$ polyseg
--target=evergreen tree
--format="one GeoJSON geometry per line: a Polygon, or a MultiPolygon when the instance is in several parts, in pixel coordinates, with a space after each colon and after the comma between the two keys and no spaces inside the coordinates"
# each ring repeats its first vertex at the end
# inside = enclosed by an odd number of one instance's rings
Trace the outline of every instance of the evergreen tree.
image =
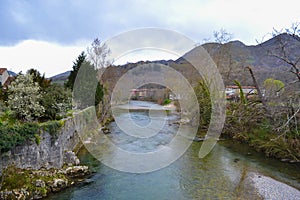
{"type": "Polygon", "coordinates": [[[75,82],[77,75],[78,72],[81,66],[86,59],[86,55],[84,51],[78,56],[78,57],[74,63],[73,61],[73,70],[71,71],[67,81],[65,84],[65,87],[70,88],[72,90],[73,90],[73,86],[75,82]]]}
{"type": "Polygon", "coordinates": [[[27,75],[28,74],[32,75],[33,79],[34,82],[38,83],[42,90],[44,90],[51,85],[51,80],[50,80],[46,78],[45,79],[45,74],[41,75],[41,74],[38,70],[34,69],[30,69],[27,71],[27,75]]]}
{"type": "Polygon", "coordinates": [[[81,65],[80,72],[76,80],[75,86],[76,86],[73,90],[73,97],[75,101],[76,105],[77,108],[82,109],[83,109],[90,106],[96,106],[102,101],[103,97],[103,87],[99,82],[97,78],[97,71],[89,62],[85,62],[81,65]]]}

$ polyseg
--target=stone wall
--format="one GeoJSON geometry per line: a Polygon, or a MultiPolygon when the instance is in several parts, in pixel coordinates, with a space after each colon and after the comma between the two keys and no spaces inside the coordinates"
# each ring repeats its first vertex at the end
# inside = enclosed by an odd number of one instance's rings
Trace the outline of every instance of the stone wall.
{"type": "Polygon", "coordinates": [[[51,135],[46,131],[42,131],[40,134],[40,141],[38,145],[36,141],[28,141],[22,145],[16,147],[10,151],[1,155],[0,165],[1,163],[0,173],[5,166],[13,165],[19,168],[26,169],[56,168],[60,168],[66,163],[70,162],[70,151],[76,151],[81,144],[81,140],[79,136],[82,131],[86,131],[87,126],[91,125],[91,122],[95,122],[94,117],[95,109],[91,107],[77,113],[74,113],[73,117],[65,118],[62,122],[62,126],[55,135],[51,135]]]}

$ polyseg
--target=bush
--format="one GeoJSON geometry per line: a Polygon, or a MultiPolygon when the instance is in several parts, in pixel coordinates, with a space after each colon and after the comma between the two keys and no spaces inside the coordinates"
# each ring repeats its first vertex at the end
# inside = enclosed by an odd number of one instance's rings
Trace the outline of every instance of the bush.
{"type": "Polygon", "coordinates": [[[23,121],[31,121],[35,120],[42,115],[44,111],[44,107],[40,105],[40,101],[42,96],[41,93],[39,85],[33,81],[33,76],[31,75],[19,75],[16,79],[9,87],[9,93],[8,100],[7,102],[10,109],[16,113],[17,118],[23,121]]]}
{"type": "Polygon", "coordinates": [[[35,141],[37,145],[39,145],[41,139],[40,134],[41,130],[47,131],[52,137],[53,141],[54,140],[58,137],[57,136],[58,131],[63,124],[61,121],[48,121],[48,122],[40,124],[36,123],[17,123],[8,125],[6,124],[0,123],[0,152],[6,152],[10,150],[19,145],[21,145],[25,143],[25,142],[29,140],[31,141],[35,141]]]}
{"type": "Polygon", "coordinates": [[[202,80],[198,82],[198,83],[194,88],[198,102],[199,106],[200,116],[199,123],[199,127],[202,129],[207,129],[209,125],[210,121],[212,108],[209,89],[206,84],[205,81],[202,80]]]}
{"type": "Polygon", "coordinates": [[[62,86],[56,85],[50,85],[50,86],[46,88],[43,96],[41,100],[41,104],[45,109],[45,111],[41,117],[40,120],[55,120],[63,118],[72,107],[72,103],[71,92],[69,89],[61,87],[62,86]]]}
{"type": "Polygon", "coordinates": [[[5,152],[10,150],[16,146],[22,144],[27,140],[31,140],[35,139],[35,134],[38,133],[39,125],[35,123],[25,123],[21,124],[16,124],[9,126],[0,125],[0,152],[5,152]]]}

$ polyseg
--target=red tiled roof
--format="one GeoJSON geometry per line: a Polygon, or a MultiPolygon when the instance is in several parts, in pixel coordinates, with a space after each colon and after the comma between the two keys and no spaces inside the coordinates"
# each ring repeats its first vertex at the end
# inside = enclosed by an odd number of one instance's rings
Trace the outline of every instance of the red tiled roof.
{"type": "Polygon", "coordinates": [[[7,68],[0,68],[0,75],[2,75],[6,70],[7,72],[7,68]]]}

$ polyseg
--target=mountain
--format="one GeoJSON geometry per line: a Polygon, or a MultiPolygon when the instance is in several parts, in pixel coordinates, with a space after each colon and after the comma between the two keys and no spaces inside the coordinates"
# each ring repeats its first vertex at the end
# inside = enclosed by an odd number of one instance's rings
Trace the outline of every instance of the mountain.
{"type": "Polygon", "coordinates": [[[58,84],[63,85],[66,80],[67,80],[69,76],[71,71],[66,71],[66,72],[58,74],[49,78],[50,79],[52,80],[52,83],[54,83],[58,84]]]}
{"type": "Polygon", "coordinates": [[[13,76],[17,76],[17,74],[16,73],[12,71],[8,71],[9,75],[13,76]]]}
{"type": "Polygon", "coordinates": [[[248,46],[239,41],[232,41],[224,44],[212,43],[207,43],[200,46],[196,47],[174,62],[184,64],[185,59],[183,58],[193,55],[198,49],[196,48],[204,48],[215,62],[224,80],[225,84],[232,84],[232,80],[238,80],[244,85],[252,84],[252,80],[248,71],[245,67],[251,66],[260,84],[267,78],[275,78],[287,83],[296,78],[296,76],[289,72],[291,66],[286,62],[279,59],[274,56],[275,55],[284,58],[284,52],[286,53],[286,57],[289,61],[296,62],[296,60],[300,58],[300,38],[297,36],[284,33],[276,36],[260,44],[248,46]]]}
{"type": "MultiPolygon", "coordinates": [[[[110,89],[112,89],[121,76],[129,70],[139,65],[146,64],[152,65],[159,64],[170,66],[176,70],[186,78],[189,82],[193,83],[202,78],[195,68],[184,58],[189,57],[195,57],[195,59],[199,59],[197,52],[200,48],[204,48],[218,67],[219,71],[221,74],[225,85],[232,85],[234,80],[240,81],[242,85],[252,85],[253,82],[249,72],[246,67],[250,65],[259,84],[262,85],[263,81],[268,78],[274,78],[282,81],[287,84],[295,80],[296,76],[290,72],[290,66],[285,62],[271,55],[271,54],[275,54],[278,56],[285,56],[282,53],[282,48],[284,48],[288,59],[293,61],[293,62],[300,58],[300,38],[297,36],[284,33],[276,36],[260,44],[248,46],[240,41],[231,41],[225,44],[213,43],[207,43],[197,47],[188,52],[176,60],[140,61],[136,63],[129,63],[124,65],[114,66],[110,66],[105,69],[102,79],[108,83],[110,89]]],[[[52,81],[62,84],[68,78],[70,71],[51,77],[52,81]]]]}

